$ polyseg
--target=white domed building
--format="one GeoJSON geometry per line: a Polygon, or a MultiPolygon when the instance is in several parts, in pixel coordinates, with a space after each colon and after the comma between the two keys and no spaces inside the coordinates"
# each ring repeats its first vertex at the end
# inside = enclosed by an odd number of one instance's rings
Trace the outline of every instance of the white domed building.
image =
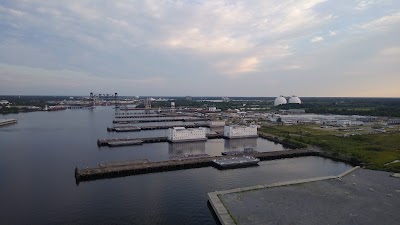
{"type": "Polygon", "coordinates": [[[292,96],[289,100],[289,104],[301,104],[302,103],[300,98],[296,96],[292,96]]]}
{"type": "Polygon", "coordinates": [[[287,104],[287,102],[286,98],[282,97],[284,96],[280,96],[276,98],[274,102],[274,106],[283,105],[283,104],[287,104]]]}

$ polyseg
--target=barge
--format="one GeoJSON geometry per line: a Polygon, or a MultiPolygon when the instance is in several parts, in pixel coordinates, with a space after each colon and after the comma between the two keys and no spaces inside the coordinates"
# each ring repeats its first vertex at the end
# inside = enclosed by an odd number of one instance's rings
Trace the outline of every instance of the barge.
{"type": "Polygon", "coordinates": [[[256,166],[260,161],[261,160],[252,156],[239,156],[237,157],[229,157],[217,159],[212,160],[213,165],[218,168],[221,169],[226,169],[243,167],[256,166]]]}

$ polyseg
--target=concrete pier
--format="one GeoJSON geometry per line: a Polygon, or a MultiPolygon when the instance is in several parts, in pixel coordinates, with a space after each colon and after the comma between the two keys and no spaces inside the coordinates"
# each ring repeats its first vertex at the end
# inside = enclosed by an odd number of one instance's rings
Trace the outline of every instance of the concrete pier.
{"type": "MultiPolygon", "coordinates": [[[[110,143],[114,143],[123,142],[126,144],[123,146],[127,146],[129,142],[132,142],[133,143],[129,145],[136,145],[136,142],[147,143],[151,143],[168,142],[168,141],[167,137],[161,137],[141,138],[131,138],[127,137],[129,138],[123,138],[103,139],[98,139],[97,144],[99,147],[102,146],[110,146],[110,143]]],[[[217,134],[219,133],[215,134],[206,134],[207,139],[212,139],[223,138],[223,134],[217,134]]],[[[205,141],[201,139],[200,140],[195,139],[190,141],[205,141]]]]}
{"type": "Polygon", "coordinates": [[[163,122],[173,122],[177,121],[186,122],[205,121],[207,121],[207,119],[199,118],[172,118],[168,119],[158,119],[140,120],[113,120],[113,123],[118,124],[127,124],[144,123],[163,122]]]}
{"type": "Polygon", "coordinates": [[[127,114],[129,115],[116,115],[115,118],[118,119],[139,118],[157,118],[174,117],[182,117],[189,116],[191,115],[174,114],[154,114],[156,115],[150,114],[135,115],[131,115],[127,114]]]}
{"type": "Polygon", "coordinates": [[[209,201],[217,216],[222,224],[241,224],[245,225],[260,224],[308,224],[312,225],[325,224],[365,224],[369,225],[382,224],[398,224],[400,217],[398,210],[400,206],[399,182],[396,178],[390,177],[390,172],[368,170],[356,167],[337,176],[317,177],[313,178],[246,187],[208,193],[209,201]]]}
{"type": "MultiPolygon", "coordinates": [[[[93,168],[80,169],[76,168],[75,173],[75,177],[77,182],[107,178],[126,176],[140,174],[168,171],[212,166],[212,159],[220,159],[228,156],[217,156],[213,157],[204,157],[183,159],[153,162],[144,162],[136,163],[136,162],[121,164],[123,165],[104,166],[93,168]]],[[[296,150],[292,150],[269,152],[250,153],[249,155],[260,159],[261,161],[288,158],[307,156],[317,156],[319,153],[312,150],[302,149],[298,149],[296,150]]]]}
{"type": "Polygon", "coordinates": [[[97,143],[99,147],[100,146],[110,146],[110,142],[112,146],[113,144],[111,143],[127,143],[123,146],[131,145],[135,145],[139,143],[140,141],[140,144],[145,143],[152,143],[167,142],[167,137],[155,137],[153,138],[124,138],[106,139],[98,139],[97,143]]]}
{"type": "Polygon", "coordinates": [[[0,120],[0,126],[4,126],[13,124],[17,123],[18,120],[16,119],[7,119],[3,120],[0,120]]]}
{"type": "Polygon", "coordinates": [[[167,129],[172,128],[177,126],[181,127],[190,128],[205,127],[209,127],[209,125],[205,123],[200,123],[202,124],[184,125],[170,125],[152,126],[119,126],[109,127],[108,126],[107,131],[111,132],[115,131],[116,132],[128,132],[133,131],[148,130],[167,129]]]}

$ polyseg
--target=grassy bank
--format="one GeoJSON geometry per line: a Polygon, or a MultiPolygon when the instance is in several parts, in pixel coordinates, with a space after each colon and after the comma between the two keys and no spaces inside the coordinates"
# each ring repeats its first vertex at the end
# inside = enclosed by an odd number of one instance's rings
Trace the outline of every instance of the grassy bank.
{"type": "Polygon", "coordinates": [[[384,166],[384,164],[388,163],[400,158],[400,133],[382,134],[367,134],[348,137],[336,137],[337,132],[330,130],[323,130],[314,125],[305,125],[303,126],[272,126],[262,127],[259,131],[290,140],[320,147],[323,150],[333,155],[345,157],[365,163],[367,168],[381,170],[400,172],[400,163],[396,163],[384,166]]]}

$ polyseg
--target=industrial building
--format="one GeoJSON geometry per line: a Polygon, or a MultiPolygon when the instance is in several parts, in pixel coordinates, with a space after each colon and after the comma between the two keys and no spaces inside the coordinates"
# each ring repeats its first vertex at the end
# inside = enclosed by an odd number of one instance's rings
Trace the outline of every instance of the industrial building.
{"type": "Polygon", "coordinates": [[[168,136],[167,138],[169,142],[176,142],[195,141],[202,141],[207,140],[206,135],[206,128],[203,127],[195,128],[173,127],[175,128],[169,128],[168,132],[168,136]]]}
{"type": "Polygon", "coordinates": [[[391,118],[393,119],[389,119],[387,122],[388,125],[393,125],[400,124],[400,119],[396,118],[391,118]]]}
{"type": "Polygon", "coordinates": [[[337,120],[337,123],[336,124],[340,126],[360,126],[364,124],[364,122],[360,121],[344,120],[337,120]]]}
{"type": "Polygon", "coordinates": [[[279,114],[284,115],[292,115],[305,114],[305,110],[303,109],[291,109],[287,110],[279,110],[279,114]]]}
{"type": "Polygon", "coordinates": [[[10,104],[9,101],[5,100],[0,100],[0,104],[1,106],[5,105],[9,105],[10,104]]]}
{"type": "Polygon", "coordinates": [[[244,126],[233,125],[231,126],[225,126],[224,129],[224,137],[227,138],[241,138],[252,137],[256,137],[258,136],[257,131],[257,127],[256,125],[244,126]]]}

